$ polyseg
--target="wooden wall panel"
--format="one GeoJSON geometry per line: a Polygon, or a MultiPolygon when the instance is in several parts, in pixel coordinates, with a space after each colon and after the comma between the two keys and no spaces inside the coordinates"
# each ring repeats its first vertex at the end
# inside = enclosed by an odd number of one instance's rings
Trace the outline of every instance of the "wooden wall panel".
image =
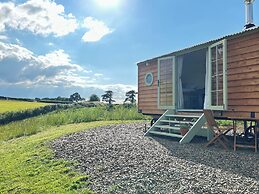
{"type": "MultiPolygon", "coordinates": [[[[257,71],[258,69],[258,65],[257,65],[259,62],[259,56],[251,58],[247,57],[248,58],[241,58],[236,61],[230,62],[228,62],[228,68],[230,69],[234,69],[229,73],[236,74],[234,73],[239,73],[244,71],[246,72],[257,71]]],[[[258,51],[256,54],[258,55],[258,51]]]]}
{"type": "Polygon", "coordinates": [[[234,41],[229,42],[228,45],[229,45],[233,48],[240,48],[244,45],[247,46],[245,45],[250,45],[252,41],[254,44],[254,42],[258,42],[259,41],[258,39],[258,35],[256,33],[252,33],[252,34],[245,36],[244,36],[241,38],[238,37],[234,39],[231,39],[234,41]],[[236,47],[233,46],[237,45],[236,46],[236,47]]]}
{"type": "Polygon", "coordinates": [[[142,113],[154,115],[163,114],[165,110],[159,110],[157,105],[158,93],[158,87],[157,83],[158,77],[158,61],[159,60],[155,59],[148,62],[149,63],[143,62],[138,64],[138,108],[142,113]],[[149,72],[153,73],[153,82],[152,86],[147,86],[145,83],[145,77],[148,72],[149,74],[149,72]]]}
{"type": "Polygon", "coordinates": [[[259,50],[258,44],[254,45],[254,43],[251,43],[251,45],[245,46],[241,48],[238,49],[234,49],[234,48],[231,50],[229,50],[228,55],[230,57],[236,56],[240,54],[240,53],[245,54],[252,52],[258,52],[259,50]]]}
{"type": "Polygon", "coordinates": [[[259,32],[255,32],[255,33],[241,37],[237,37],[233,39],[228,40],[227,50],[228,56],[227,62],[228,70],[228,108],[229,112],[224,113],[224,115],[233,116],[243,116],[250,117],[250,112],[257,112],[259,118],[259,32]]]}
{"type": "MultiPolygon", "coordinates": [[[[230,57],[228,55],[228,64],[239,62],[248,60],[250,59],[254,59],[258,57],[258,53],[257,51],[255,52],[245,53],[243,54],[241,53],[238,55],[230,57]]],[[[241,67],[243,64],[242,62],[241,67]]],[[[237,64],[236,66],[238,66],[237,64]]],[[[246,66],[245,64],[244,66],[246,66]]]]}

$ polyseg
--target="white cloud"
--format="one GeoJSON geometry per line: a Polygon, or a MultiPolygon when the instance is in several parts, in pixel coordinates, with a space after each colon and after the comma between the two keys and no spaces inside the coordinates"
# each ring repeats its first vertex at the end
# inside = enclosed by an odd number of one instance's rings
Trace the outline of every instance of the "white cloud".
{"type": "Polygon", "coordinates": [[[98,77],[102,77],[104,75],[100,73],[95,73],[94,76],[98,77]]]}
{"type": "Polygon", "coordinates": [[[49,41],[48,46],[52,46],[50,47],[54,46],[54,43],[50,42],[49,41]]]}
{"type": "MultiPolygon", "coordinates": [[[[59,80],[59,76],[67,75],[69,77],[78,77],[77,73],[78,74],[82,72],[87,73],[88,71],[79,65],[72,63],[69,55],[62,50],[58,50],[42,55],[37,56],[31,51],[19,45],[14,44],[0,43],[0,79],[7,81],[11,83],[22,83],[20,82],[39,84],[58,83],[61,81],[65,82],[64,78],[59,80]],[[12,71],[9,70],[12,69],[12,71]]],[[[73,86],[73,83],[64,83],[65,85],[69,85],[73,86]]]]}
{"type": "Polygon", "coordinates": [[[15,42],[19,45],[21,46],[22,44],[22,42],[17,38],[15,38],[15,42]]]}
{"type": "Polygon", "coordinates": [[[114,93],[114,98],[117,103],[122,102],[125,98],[125,93],[130,90],[136,90],[136,86],[121,84],[109,84],[103,74],[93,72],[77,64],[73,63],[69,55],[63,50],[56,50],[44,55],[36,55],[31,51],[19,45],[0,42],[0,93],[7,95],[9,92],[13,94],[17,91],[34,91],[34,93],[31,92],[32,97],[48,96],[52,95],[57,96],[64,94],[69,95],[73,91],[77,91],[81,94],[88,95],[95,93],[100,95],[107,90],[112,90],[114,93]]]}
{"type": "Polygon", "coordinates": [[[85,42],[95,42],[101,40],[104,36],[109,34],[113,32],[114,30],[107,27],[105,23],[99,20],[95,19],[91,17],[86,17],[84,20],[83,27],[84,27],[89,30],[83,35],[82,40],[85,42]]]}
{"type": "Polygon", "coordinates": [[[7,58],[7,59],[10,58],[10,59],[14,58],[18,61],[25,60],[32,60],[34,59],[33,54],[32,52],[25,48],[18,45],[13,44],[1,43],[0,41],[0,61],[7,58]]]}
{"type": "Polygon", "coordinates": [[[65,14],[63,5],[57,4],[51,0],[29,0],[22,4],[16,4],[12,2],[0,3],[0,32],[5,31],[8,27],[13,29],[26,30],[36,34],[39,34],[45,36],[51,34],[58,36],[63,36],[75,31],[79,27],[76,19],[71,13],[65,14]]]}
{"type": "Polygon", "coordinates": [[[71,60],[69,55],[64,52],[64,50],[60,50],[62,49],[58,50],[57,50],[42,56],[38,56],[38,60],[41,61],[44,68],[53,67],[62,67],[67,66],[65,67],[70,67],[75,70],[81,71],[85,70],[80,66],[75,64],[71,64],[71,60]]]}
{"type": "Polygon", "coordinates": [[[0,35],[0,40],[4,41],[9,39],[8,38],[8,37],[4,35],[0,35]]]}

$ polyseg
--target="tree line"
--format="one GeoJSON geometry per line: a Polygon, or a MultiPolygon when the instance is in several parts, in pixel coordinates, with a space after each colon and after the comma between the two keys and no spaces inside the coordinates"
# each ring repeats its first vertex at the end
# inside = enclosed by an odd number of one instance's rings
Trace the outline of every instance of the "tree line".
{"type": "MultiPolygon", "coordinates": [[[[109,90],[108,90],[102,95],[101,96],[101,100],[100,97],[98,95],[94,94],[93,94],[89,97],[89,101],[92,102],[96,102],[101,101],[106,102],[110,105],[111,105],[115,102],[116,102],[113,97],[113,91],[109,90]]],[[[60,96],[56,98],[43,98],[40,100],[52,100],[63,101],[67,101],[76,102],[85,101],[85,98],[82,98],[80,94],[78,92],[76,92],[69,96],[69,98],[64,97],[60,97],[60,96]]],[[[131,90],[127,92],[126,91],[124,103],[128,103],[135,104],[136,102],[136,96],[137,92],[133,90],[131,90]]]]}
{"type": "MultiPolygon", "coordinates": [[[[33,99],[25,98],[15,98],[0,96],[0,99],[7,100],[12,100],[31,101],[46,102],[65,103],[71,103],[76,102],[85,101],[85,98],[82,98],[80,94],[78,92],[74,92],[76,93],[71,94],[69,98],[67,97],[63,97],[59,96],[55,98],[37,98],[33,99]]],[[[110,90],[106,90],[102,96],[101,94],[101,100],[98,95],[94,94],[91,95],[89,99],[90,102],[98,102],[102,101],[107,103],[110,105],[111,105],[115,102],[116,102],[113,97],[114,92],[110,90]]],[[[133,90],[131,90],[127,92],[126,91],[124,103],[136,104],[136,94],[138,93],[133,90]]]]}

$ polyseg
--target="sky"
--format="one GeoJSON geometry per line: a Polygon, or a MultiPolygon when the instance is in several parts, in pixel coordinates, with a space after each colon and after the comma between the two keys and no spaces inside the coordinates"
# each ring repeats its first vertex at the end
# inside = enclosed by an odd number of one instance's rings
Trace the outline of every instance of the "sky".
{"type": "MultiPolygon", "coordinates": [[[[87,100],[91,94],[101,95],[107,90],[113,90],[116,102],[122,101],[125,97],[125,93],[130,90],[137,90],[137,62],[143,60],[161,55],[237,32],[242,31],[245,21],[244,0],[238,0],[196,0],[108,0],[13,0],[9,1],[0,0],[0,96],[35,98],[64,96],[69,97],[73,92],[78,92],[87,100]]],[[[254,18],[255,24],[259,24],[259,1],[254,2],[254,18]]]]}

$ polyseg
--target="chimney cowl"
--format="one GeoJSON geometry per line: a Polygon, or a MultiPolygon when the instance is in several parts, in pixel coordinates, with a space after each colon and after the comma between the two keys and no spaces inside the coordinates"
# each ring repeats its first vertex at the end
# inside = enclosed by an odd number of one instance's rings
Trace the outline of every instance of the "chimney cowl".
{"type": "Polygon", "coordinates": [[[252,3],[256,0],[244,0],[246,4],[247,3],[252,3]]]}
{"type": "Polygon", "coordinates": [[[246,15],[245,19],[246,21],[245,25],[245,29],[248,29],[255,26],[253,22],[253,4],[254,0],[245,0],[245,7],[246,15]]]}

